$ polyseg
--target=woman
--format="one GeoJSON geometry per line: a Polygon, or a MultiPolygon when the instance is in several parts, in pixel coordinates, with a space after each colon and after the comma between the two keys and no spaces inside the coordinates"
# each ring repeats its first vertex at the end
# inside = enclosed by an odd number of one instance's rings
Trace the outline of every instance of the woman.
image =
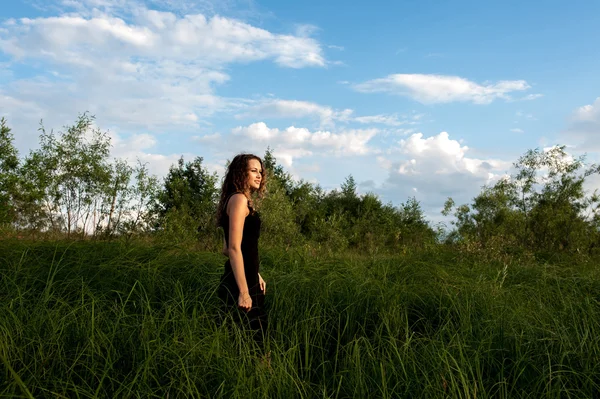
{"type": "Polygon", "coordinates": [[[220,201],[217,210],[218,225],[224,229],[225,237],[223,252],[229,259],[225,263],[225,269],[221,279],[218,292],[219,298],[223,301],[226,313],[233,311],[236,319],[250,327],[254,332],[254,336],[256,341],[262,349],[264,336],[267,325],[267,316],[264,310],[264,298],[266,290],[266,284],[259,273],[258,239],[259,239],[261,222],[252,202],[252,194],[256,193],[259,197],[263,196],[265,189],[265,172],[261,159],[253,154],[238,154],[230,163],[223,183],[220,201]]]}

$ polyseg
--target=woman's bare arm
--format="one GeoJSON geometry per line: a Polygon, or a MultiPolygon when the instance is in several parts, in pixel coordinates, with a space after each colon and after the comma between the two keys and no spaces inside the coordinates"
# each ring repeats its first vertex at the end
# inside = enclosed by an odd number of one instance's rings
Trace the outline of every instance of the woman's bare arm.
{"type": "Polygon", "coordinates": [[[242,194],[236,194],[231,197],[227,206],[227,211],[229,219],[229,241],[228,254],[234,275],[239,291],[238,306],[248,311],[251,309],[252,301],[250,297],[244,269],[244,263],[241,249],[241,245],[245,218],[249,214],[248,205],[248,200],[246,196],[242,194]]]}

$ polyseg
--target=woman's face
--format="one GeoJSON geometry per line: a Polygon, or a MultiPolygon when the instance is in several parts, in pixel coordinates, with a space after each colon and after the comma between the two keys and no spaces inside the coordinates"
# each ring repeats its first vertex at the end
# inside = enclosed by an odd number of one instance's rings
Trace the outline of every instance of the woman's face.
{"type": "Polygon", "coordinates": [[[256,159],[251,159],[248,161],[247,174],[247,184],[251,191],[259,190],[262,179],[262,170],[261,163],[256,159]]]}

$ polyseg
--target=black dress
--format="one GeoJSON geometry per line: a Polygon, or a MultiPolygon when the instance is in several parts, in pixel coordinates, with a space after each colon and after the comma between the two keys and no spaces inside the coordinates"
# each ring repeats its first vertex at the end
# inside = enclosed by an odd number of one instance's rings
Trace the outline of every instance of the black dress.
{"type": "MultiPolygon", "coordinates": [[[[238,308],[239,289],[229,259],[225,262],[223,275],[221,277],[218,295],[223,303],[225,313],[233,313],[235,320],[249,327],[255,332],[254,336],[259,346],[263,347],[263,340],[267,325],[267,315],[264,308],[264,294],[261,290],[258,276],[259,270],[258,242],[260,234],[261,221],[259,215],[250,207],[250,214],[245,218],[241,246],[245,275],[252,302],[252,308],[247,312],[238,308]]],[[[229,218],[225,211],[221,223],[224,229],[226,243],[229,247],[229,218]]]]}

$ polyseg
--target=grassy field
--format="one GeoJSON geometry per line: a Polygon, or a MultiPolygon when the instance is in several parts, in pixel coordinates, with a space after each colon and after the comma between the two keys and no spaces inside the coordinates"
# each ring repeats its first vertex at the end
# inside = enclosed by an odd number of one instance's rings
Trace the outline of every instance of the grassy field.
{"type": "Polygon", "coordinates": [[[364,256],[312,257],[297,251],[263,250],[261,271],[268,284],[271,364],[267,366],[254,352],[246,332],[214,324],[218,303],[215,290],[225,257],[216,254],[137,244],[78,242],[28,242],[0,240],[0,397],[137,397],[310,398],[387,397],[428,398],[587,398],[600,397],[600,266],[591,259],[542,259],[495,261],[442,248],[393,256],[364,256]]]}

